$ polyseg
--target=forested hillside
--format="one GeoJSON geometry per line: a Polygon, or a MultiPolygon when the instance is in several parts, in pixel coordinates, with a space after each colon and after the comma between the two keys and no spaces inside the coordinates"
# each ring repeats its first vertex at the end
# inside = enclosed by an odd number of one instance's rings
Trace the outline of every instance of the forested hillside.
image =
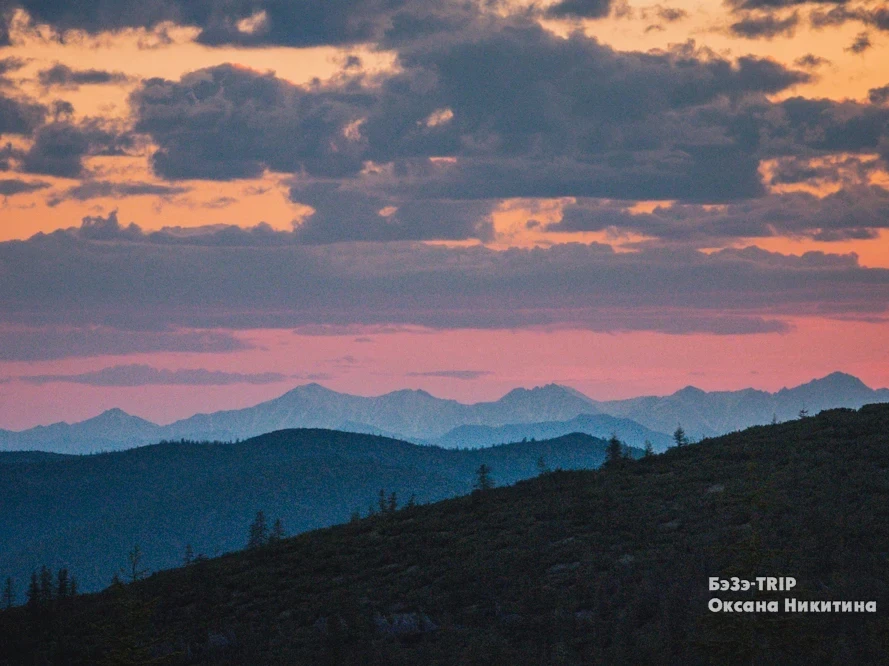
{"type": "Polygon", "coordinates": [[[835,410],[791,423],[756,428],[639,460],[608,464],[603,470],[547,473],[524,482],[430,505],[403,509],[170,571],[100,594],[0,612],[1,663],[109,663],[133,663],[151,656],[173,664],[667,664],[885,664],[889,594],[886,546],[889,541],[889,406],[868,406],[859,411],[835,410]],[[706,609],[709,598],[783,600],[789,593],[708,592],[710,576],[794,576],[799,583],[791,596],[807,600],[875,600],[878,613],[711,613],[706,609]]]}
{"type": "Polygon", "coordinates": [[[278,518],[289,535],[346,521],[356,512],[363,514],[377,508],[380,489],[400,506],[410,501],[425,503],[470,492],[478,466],[487,464],[494,483],[507,484],[539,474],[539,464],[567,469],[598,467],[605,458],[606,443],[580,433],[547,441],[520,443],[473,451],[446,450],[375,436],[324,430],[285,430],[233,444],[174,442],[91,456],[63,456],[35,453],[0,453],[0,577],[12,576],[21,598],[30,573],[44,564],[54,570],[64,567],[77,577],[83,590],[96,590],[108,585],[135,545],[141,546],[144,566],[152,570],[179,566],[189,546],[195,555],[212,556],[245,547],[249,525],[259,510],[265,512],[270,524],[278,518]]]}

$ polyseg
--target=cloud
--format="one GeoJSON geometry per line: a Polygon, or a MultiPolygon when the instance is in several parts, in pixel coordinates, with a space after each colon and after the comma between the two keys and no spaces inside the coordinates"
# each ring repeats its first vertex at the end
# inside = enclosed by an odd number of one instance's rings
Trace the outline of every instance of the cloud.
{"type": "Polygon", "coordinates": [[[24,193],[29,193],[50,187],[50,184],[42,181],[26,181],[19,179],[0,179],[0,196],[6,197],[24,193]]]}
{"type": "Polygon", "coordinates": [[[799,14],[795,12],[781,19],[774,11],[765,14],[749,15],[738,21],[731,24],[729,29],[734,35],[751,39],[763,38],[771,39],[777,36],[792,36],[799,21],[799,14]]]}
{"type": "Polygon", "coordinates": [[[359,118],[360,109],[368,103],[369,95],[365,90],[304,89],[277,78],[269,72],[264,74],[231,65],[221,65],[185,75],[178,83],[156,78],[147,80],[131,99],[137,115],[136,130],[148,134],[160,147],[151,159],[155,172],[167,179],[204,178],[221,180],[259,176],[265,169],[295,173],[304,170],[315,176],[340,176],[358,173],[362,167],[360,146],[343,133],[344,127],[359,118]]]}
{"type": "Polygon", "coordinates": [[[54,195],[48,199],[48,205],[54,206],[64,201],[73,200],[84,201],[96,198],[122,198],[132,196],[148,196],[169,197],[185,193],[189,191],[187,187],[135,181],[116,182],[101,180],[88,180],[54,195]]]}
{"type": "Polygon", "coordinates": [[[119,84],[125,83],[129,78],[123,72],[114,72],[96,69],[87,69],[83,70],[75,69],[61,63],[56,63],[55,65],[38,73],[38,82],[45,87],[60,87],[68,89],[75,89],[82,85],[119,84]]]}
{"type": "MultiPolygon", "coordinates": [[[[359,189],[367,194],[364,200],[395,198],[394,207],[409,199],[456,200],[514,197],[585,196],[722,201],[762,194],[755,142],[735,133],[732,116],[748,99],[767,106],[763,96],[809,80],[809,73],[788,69],[771,60],[748,57],[730,61],[688,43],[659,53],[621,53],[577,33],[564,40],[530,22],[516,22],[403,47],[399,57],[400,71],[371,80],[349,72],[324,85],[296,86],[272,75],[225,65],[189,73],[177,81],[150,79],[132,94],[136,130],[147,134],[158,147],[151,160],[156,174],[167,179],[207,178],[222,180],[257,176],[267,170],[294,174],[305,191],[312,192],[312,180],[355,181],[359,187],[324,186],[344,199],[335,215],[349,217],[359,189]]],[[[404,220],[395,237],[418,237],[404,220]]]]}
{"type": "MultiPolygon", "coordinates": [[[[623,231],[632,231],[663,242],[675,242],[711,247],[733,242],[740,238],[762,238],[780,236],[805,236],[821,241],[876,237],[876,230],[889,228],[889,191],[879,187],[857,186],[843,189],[821,198],[805,192],[774,194],[758,199],[733,203],[717,208],[677,204],[657,207],[651,213],[634,213],[629,209],[632,202],[582,201],[565,207],[561,220],[546,227],[551,231],[600,231],[613,228],[623,231]]],[[[805,169],[801,164],[793,163],[777,170],[773,182],[787,183],[813,179],[824,173],[831,174],[831,167],[805,169]]]]}
{"type": "Polygon", "coordinates": [[[727,0],[726,3],[732,10],[737,11],[762,9],[771,10],[812,4],[833,5],[843,5],[848,0],[727,0]]]}
{"type": "Polygon", "coordinates": [[[546,16],[553,18],[601,18],[607,16],[611,7],[611,0],[560,0],[560,1],[548,7],[546,11],[546,16]]]}
{"type": "Polygon", "coordinates": [[[21,58],[10,56],[5,58],[0,59],[0,87],[12,85],[12,81],[6,76],[8,73],[16,71],[24,67],[27,61],[21,58]]]}
{"type": "Polygon", "coordinates": [[[874,104],[879,104],[883,105],[889,102],[889,85],[870,89],[868,95],[869,101],[874,104]]]}
{"type": "Polygon", "coordinates": [[[462,240],[472,238],[491,241],[494,234],[490,214],[497,203],[488,201],[458,201],[402,200],[390,197],[383,197],[330,183],[318,183],[305,186],[295,185],[291,190],[291,199],[312,207],[316,210],[296,231],[297,240],[309,243],[325,243],[345,241],[440,240],[462,240]]]}
{"type": "Polygon", "coordinates": [[[34,129],[43,123],[47,110],[45,106],[26,100],[13,98],[0,93],[0,134],[13,134],[28,135],[32,133],[34,129]]]}
{"type": "Polygon", "coordinates": [[[441,2],[431,5],[420,0],[273,0],[152,0],[94,0],[86,4],[74,5],[63,0],[13,0],[7,4],[24,8],[34,23],[48,25],[60,33],[72,30],[81,30],[91,34],[134,28],[159,29],[169,22],[198,29],[197,42],[213,46],[231,45],[248,46],[275,45],[297,47],[330,45],[341,46],[415,37],[449,29],[478,15],[482,11],[483,3],[441,2]]]}
{"type": "Polygon", "coordinates": [[[27,172],[70,178],[76,178],[84,174],[83,159],[89,156],[123,154],[125,150],[131,146],[131,137],[125,134],[120,134],[106,126],[100,120],[92,119],[77,123],[58,120],[42,126],[36,131],[32,145],[22,156],[22,169],[27,172]]]}
{"type": "Polygon", "coordinates": [[[21,376],[16,379],[31,383],[40,384],[60,382],[74,383],[92,386],[104,386],[127,387],[154,385],[199,385],[264,384],[279,383],[287,380],[288,376],[276,372],[254,373],[242,373],[218,371],[212,371],[204,369],[160,369],[140,364],[110,366],[96,371],[74,374],[52,374],[21,376]]]}
{"type": "Polygon", "coordinates": [[[206,329],[404,325],[437,328],[506,328],[566,326],[598,330],[655,330],[669,332],[752,333],[786,331],[792,316],[882,316],[889,301],[889,270],[860,267],[855,256],[809,253],[797,258],[750,248],[706,253],[683,248],[645,247],[634,253],[617,253],[605,245],[566,244],[543,248],[496,251],[483,247],[446,247],[403,242],[320,245],[294,244],[291,233],[237,236],[243,244],[181,238],[176,243],[129,226],[125,240],[106,233],[93,240],[94,223],[85,238],[80,231],[61,231],[24,241],[0,244],[0,261],[6,276],[0,285],[0,318],[11,325],[34,327],[73,327],[81,333],[96,325],[136,331],[139,335],[110,334],[107,342],[95,335],[87,343],[11,333],[0,347],[8,357],[25,358],[64,348],[68,356],[87,351],[114,353],[126,348],[165,347],[226,350],[243,343],[227,334],[205,341],[206,329]]]}
{"type": "MultiPolygon", "coordinates": [[[[220,353],[240,351],[251,347],[230,333],[215,331],[174,330],[158,331],[133,331],[95,324],[101,317],[95,310],[78,318],[80,325],[72,321],[71,325],[5,326],[0,329],[0,361],[40,361],[76,357],[90,357],[155,352],[191,352],[220,353]]],[[[65,318],[50,317],[57,320],[65,318]]]]}
{"type": "MultiPolygon", "coordinates": [[[[858,6],[842,4],[828,10],[814,11],[809,14],[810,23],[814,29],[821,29],[840,26],[850,22],[857,22],[869,27],[875,28],[882,31],[889,31],[889,8],[881,7],[874,9],[859,5],[858,6]]],[[[859,40],[864,33],[860,33],[859,40]]]]}
{"type": "Polygon", "coordinates": [[[427,377],[448,378],[462,380],[473,380],[494,374],[490,371],[468,370],[437,370],[439,371],[415,372],[409,372],[406,376],[417,377],[427,377]]]}
{"type": "Polygon", "coordinates": [[[855,39],[846,50],[856,54],[862,53],[870,49],[872,45],[869,34],[866,32],[862,32],[857,35],[855,39]]]}
{"type": "Polygon", "coordinates": [[[659,18],[667,22],[676,22],[688,17],[688,11],[678,8],[665,7],[658,5],[656,8],[656,12],[659,18]]]}
{"type": "Polygon", "coordinates": [[[774,106],[750,110],[742,121],[756,127],[761,141],[760,152],[763,157],[806,156],[851,153],[874,153],[889,134],[889,109],[871,104],[865,104],[849,101],[839,102],[827,99],[810,99],[799,97],[792,97],[774,106]]]}
{"type": "Polygon", "coordinates": [[[794,64],[798,67],[809,69],[814,69],[823,65],[831,64],[831,61],[825,58],[810,53],[795,59],[794,64]]]}

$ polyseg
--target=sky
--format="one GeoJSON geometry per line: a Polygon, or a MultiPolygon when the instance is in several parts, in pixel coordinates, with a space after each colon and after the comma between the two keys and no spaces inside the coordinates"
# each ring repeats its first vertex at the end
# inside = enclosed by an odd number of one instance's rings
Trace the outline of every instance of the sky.
{"type": "Polygon", "coordinates": [[[84,0],[0,0],[0,428],[20,429],[63,420],[78,421],[115,406],[162,424],[200,412],[248,406],[310,381],[362,396],[413,387],[466,402],[495,399],[512,388],[558,382],[601,400],[672,392],[691,384],[707,390],[780,389],[841,369],[877,388],[889,385],[889,4],[876,0],[633,0],[440,0],[84,0]]]}

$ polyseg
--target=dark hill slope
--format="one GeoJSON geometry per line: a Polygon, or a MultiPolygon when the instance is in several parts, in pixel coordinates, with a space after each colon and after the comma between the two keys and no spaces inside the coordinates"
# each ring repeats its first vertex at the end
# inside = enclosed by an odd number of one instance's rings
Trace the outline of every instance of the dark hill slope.
{"type": "MultiPolygon", "coordinates": [[[[42,608],[0,613],[0,663],[103,663],[114,649],[119,664],[167,654],[168,663],[260,664],[886,664],[889,602],[889,406],[868,406],[859,411],[835,410],[796,422],[755,428],[601,471],[555,473],[502,488],[309,533],[273,545],[158,574],[140,583],[42,608]],[[877,614],[714,614],[707,612],[708,576],[795,576],[799,582],[794,597],[812,600],[876,600],[877,614]]],[[[721,593],[725,599],[779,599],[787,594],[721,593]]]]}
{"type": "Polygon", "coordinates": [[[0,454],[0,480],[0,577],[13,576],[21,595],[31,571],[43,565],[69,568],[86,592],[107,586],[136,543],[144,553],[143,565],[153,570],[178,566],[187,547],[210,556],[242,548],[246,544],[248,526],[260,509],[272,520],[280,517],[290,534],[347,521],[356,509],[364,513],[376,502],[379,489],[395,493],[402,504],[413,494],[418,502],[430,502],[470,492],[478,465],[487,463],[496,482],[505,484],[536,475],[540,456],[551,468],[595,468],[604,460],[605,442],[579,433],[547,441],[513,444],[477,451],[455,451],[419,446],[388,438],[326,430],[282,430],[236,444],[172,443],[92,456],[54,456],[32,453],[0,454]]]}

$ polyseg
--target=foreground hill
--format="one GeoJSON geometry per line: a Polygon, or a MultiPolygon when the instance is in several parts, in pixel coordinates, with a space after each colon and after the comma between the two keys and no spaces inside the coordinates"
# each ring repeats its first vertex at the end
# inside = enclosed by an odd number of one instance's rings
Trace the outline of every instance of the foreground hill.
{"type": "Polygon", "coordinates": [[[31,571],[45,564],[55,570],[65,566],[77,576],[83,590],[104,588],[126,560],[127,553],[138,543],[145,556],[143,564],[153,570],[180,565],[187,546],[209,556],[242,548],[246,542],[248,526],[260,509],[272,520],[281,518],[288,533],[294,533],[347,521],[356,510],[365,513],[377,503],[379,489],[394,493],[403,505],[413,494],[417,502],[429,502],[470,492],[478,466],[488,464],[497,483],[511,483],[537,474],[540,457],[552,468],[595,468],[604,461],[605,444],[602,440],[579,434],[548,441],[514,444],[478,451],[456,451],[416,445],[382,437],[322,430],[286,430],[234,444],[170,443],[93,456],[51,456],[47,454],[0,453],[0,576],[13,576],[21,594],[31,571]]]}
{"type": "Polygon", "coordinates": [[[95,595],[0,613],[0,663],[137,663],[153,657],[180,664],[885,664],[889,631],[889,574],[886,557],[889,540],[889,405],[852,410],[836,410],[791,423],[756,428],[599,471],[550,473],[519,484],[305,534],[270,546],[206,561],[95,595]],[[782,609],[785,597],[819,601],[876,601],[877,613],[710,613],[706,607],[714,595],[727,600],[776,600],[782,609]],[[708,577],[794,576],[799,583],[793,593],[708,592],[708,577]]]}

